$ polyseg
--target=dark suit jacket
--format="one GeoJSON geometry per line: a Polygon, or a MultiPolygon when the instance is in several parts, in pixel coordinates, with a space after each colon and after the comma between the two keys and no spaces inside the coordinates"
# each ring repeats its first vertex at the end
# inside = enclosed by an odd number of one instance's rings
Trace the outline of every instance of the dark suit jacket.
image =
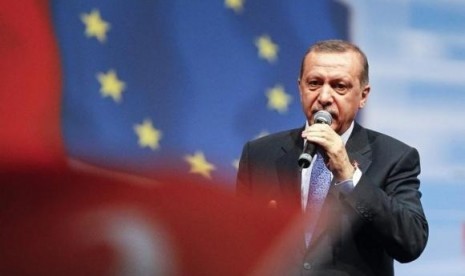
{"type": "MultiPolygon", "coordinates": [[[[420,200],[419,186],[420,162],[417,150],[391,137],[362,127],[356,123],[346,146],[349,158],[357,163],[362,173],[362,177],[352,192],[344,195],[337,186],[332,186],[325,201],[311,246],[303,252],[289,269],[289,275],[393,275],[393,259],[402,262],[409,262],[419,257],[426,245],[428,234],[428,226],[420,200]]],[[[276,202],[289,197],[296,208],[300,208],[300,172],[297,161],[303,147],[303,140],[300,135],[303,127],[270,135],[247,143],[242,152],[237,181],[237,189],[240,194],[258,195],[266,200],[276,202]]]]}

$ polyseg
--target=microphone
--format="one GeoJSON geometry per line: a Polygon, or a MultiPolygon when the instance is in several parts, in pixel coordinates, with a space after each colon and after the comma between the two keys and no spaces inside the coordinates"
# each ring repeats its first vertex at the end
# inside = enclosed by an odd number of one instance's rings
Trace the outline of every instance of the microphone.
{"type": "MultiPolygon", "coordinates": [[[[298,163],[298,164],[302,170],[302,168],[307,168],[309,167],[313,157],[315,154],[317,147],[316,145],[307,141],[304,147],[302,154],[299,156],[298,163]]],[[[321,111],[316,112],[314,116],[314,123],[322,123],[326,124],[331,125],[332,121],[332,117],[330,113],[329,112],[324,110],[319,110],[321,111]]]]}

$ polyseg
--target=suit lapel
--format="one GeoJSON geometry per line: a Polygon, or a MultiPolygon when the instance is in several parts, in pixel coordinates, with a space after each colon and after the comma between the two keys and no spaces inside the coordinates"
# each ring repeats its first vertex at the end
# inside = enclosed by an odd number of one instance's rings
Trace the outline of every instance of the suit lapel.
{"type": "Polygon", "coordinates": [[[350,160],[357,165],[362,172],[362,174],[366,172],[372,161],[372,152],[369,139],[368,138],[368,134],[366,130],[362,127],[359,124],[355,123],[353,131],[348,141],[347,142],[346,147],[350,160]]]}
{"type": "Polygon", "coordinates": [[[289,137],[282,145],[281,150],[281,155],[276,161],[276,168],[279,180],[280,189],[283,194],[294,202],[300,204],[300,169],[298,165],[298,158],[303,148],[303,140],[300,135],[303,130],[303,128],[291,130],[289,137]]]}

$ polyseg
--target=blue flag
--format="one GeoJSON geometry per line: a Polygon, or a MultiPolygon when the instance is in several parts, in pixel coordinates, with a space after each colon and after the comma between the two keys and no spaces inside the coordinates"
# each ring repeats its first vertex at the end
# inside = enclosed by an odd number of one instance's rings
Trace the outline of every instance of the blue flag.
{"type": "Polygon", "coordinates": [[[174,1],[127,1],[119,0],[89,1],[52,1],[53,21],[60,51],[63,76],[62,125],[66,149],[72,158],[103,167],[136,173],[154,173],[159,166],[173,165],[181,172],[190,172],[199,177],[210,180],[225,176],[233,180],[243,144],[248,140],[274,132],[303,125],[305,120],[301,110],[297,82],[302,57],[309,46],[319,40],[333,38],[348,39],[348,9],[338,1],[281,1],[277,0],[259,1],[236,0],[174,1]]]}

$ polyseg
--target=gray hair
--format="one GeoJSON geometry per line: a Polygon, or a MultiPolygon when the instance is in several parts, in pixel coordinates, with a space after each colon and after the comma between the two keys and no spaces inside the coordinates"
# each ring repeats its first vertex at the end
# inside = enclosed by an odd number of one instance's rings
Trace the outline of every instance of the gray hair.
{"type": "Polygon", "coordinates": [[[302,76],[304,68],[304,62],[307,55],[313,52],[334,53],[343,53],[351,51],[356,53],[360,56],[360,60],[362,65],[362,70],[359,78],[362,85],[365,85],[369,83],[369,67],[367,58],[364,52],[356,45],[346,41],[340,40],[323,40],[325,41],[320,41],[312,45],[307,51],[302,59],[300,71],[299,80],[302,76]]]}

